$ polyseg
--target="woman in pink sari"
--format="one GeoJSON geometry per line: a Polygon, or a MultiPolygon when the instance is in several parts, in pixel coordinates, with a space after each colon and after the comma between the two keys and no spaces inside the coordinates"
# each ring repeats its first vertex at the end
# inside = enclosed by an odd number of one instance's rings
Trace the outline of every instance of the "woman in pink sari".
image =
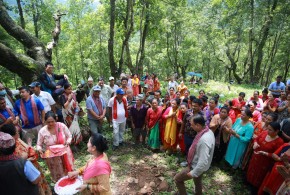
{"type": "Polygon", "coordinates": [[[57,181],[62,177],[68,174],[68,172],[73,170],[73,164],[74,160],[73,155],[69,146],[72,140],[72,136],[68,128],[62,123],[56,121],[55,115],[52,111],[48,111],[45,116],[45,120],[47,125],[41,128],[38,134],[37,149],[39,152],[41,157],[44,158],[49,169],[51,174],[52,180],[57,181]]]}
{"type": "Polygon", "coordinates": [[[88,149],[86,150],[92,155],[90,159],[87,164],[76,171],[71,172],[67,173],[69,178],[76,178],[78,175],[82,175],[84,183],[77,189],[83,194],[110,195],[112,194],[110,186],[110,181],[111,167],[107,157],[104,151],[108,150],[107,142],[104,137],[100,134],[94,133],[91,137],[87,144],[88,149]]]}

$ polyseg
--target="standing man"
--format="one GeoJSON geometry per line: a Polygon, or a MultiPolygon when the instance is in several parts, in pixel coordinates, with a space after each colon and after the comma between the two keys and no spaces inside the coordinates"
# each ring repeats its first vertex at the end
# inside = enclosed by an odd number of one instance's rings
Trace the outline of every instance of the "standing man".
{"type": "Polygon", "coordinates": [[[12,96],[10,96],[7,92],[7,87],[6,89],[2,83],[0,83],[0,97],[6,98],[5,99],[5,100],[7,107],[11,108],[11,110],[14,106],[14,102],[12,96]]]}
{"type": "Polygon", "coordinates": [[[63,93],[64,89],[63,87],[65,83],[68,83],[68,76],[64,74],[65,75],[57,75],[53,73],[53,69],[54,67],[52,63],[50,62],[46,62],[45,65],[45,71],[40,75],[39,79],[41,84],[42,90],[47,92],[49,93],[55,98],[63,93]],[[56,84],[56,80],[60,80],[57,82],[56,84]]]}
{"type": "Polygon", "coordinates": [[[24,140],[26,143],[31,145],[33,139],[37,140],[38,132],[42,127],[43,122],[44,124],[45,118],[44,120],[45,115],[44,108],[41,102],[38,98],[32,97],[30,95],[30,91],[28,87],[22,87],[19,89],[20,93],[21,99],[17,100],[15,104],[15,109],[19,116],[22,121],[22,136],[24,140]]]}
{"type": "Polygon", "coordinates": [[[214,133],[205,125],[205,121],[204,116],[198,115],[191,118],[191,126],[197,134],[189,150],[187,157],[188,167],[184,168],[182,171],[175,175],[174,179],[180,195],[187,195],[186,190],[184,182],[188,180],[193,179],[195,186],[195,195],[202,195],[202,176],[204,172],[208,170],[211,164],[213,156],[215,144],[215,138],[214,133]]]}
{"type": "Polygon", "coordinates": [[[279,98],[280,96],[281,91],[285,91],[286,86],[285,85],[282,81],[281,83],[282,76],[277,76],[276,81],[277,82],[272,82],[269,86],[269,91],[271,91],[274,98],[279,98]]]}
{"type": "Polygon", "coordinates": [[[17,116],[17,112],[16,112],[13,107],[12,109],[6,105],[6,101],[5,101],[4,97],[0,97],[0,129],[3,125],[8,124],[13,124],[20,133],[21,129],[19,125],[19,116],[17,116]]]}
{"type": "Polygon", "coordinates": [[[133,130],[133,135],[135,140],[135,144],[138,145],[140,142],[141,140],[142,144],[145,144],[146,132],[145,124],[145,120],[147,112],[147,110],[146,106],[142,104],[143,97],[139,94],[136,98],[136,104],[132,106],[130,110],[131,118],[131,127],[133,130]]]}
{"type": "Polygon", "coordinates": [[[170,81],[169,81],[167,90],[169,94],[169,92],[171,87],[173,87],[175,92],[177,91],[178,83],[174,80],[174,76],[171,76],[170,81]]]}
{"type": "Polygon", "coordinates": [[[90,95],[90,93],[94,85],[93,80],[94,79],[90,76],[88,79],[87,83],[85,84],[83,88],[86,94],[86,97],[89,97],[90,95]]]}
{"type": "Polygon", "coordinates": [[[121,79],[121,87],[126,95],[127,90],[129,89],[127,85],[128,83],[128,79],[129,78],[123,77],[121,79]]]}
{"type": "Polygon", "coordinates": [[[191,121],[192,117],[199,115],[203,116],[203,112],[201,111],[202,103],[200,99],[194,99],[192,102],[191,109],[188,109],[185,114],[183,118],[183,122],[181,127],[181,131],[179,132],[179,136],[181,139],[184,133],[184,142],[186,147],[185,152],[188,153],[188,151],[197,133],[196,132],[192,127],[191,125],[191,121]]]}
{"type": "Polygon", "coordinates": [[[40,90],[41,84],[38,82],[34,82],[29,85],[29,86],[31,90],[34,93],[31,96],[34,98],[38,98],[41,102],[44,108],[44,112],[47,113],[47,112],[52,110],[54,113],[56,117],[58,117],[57,114],[55,106],[55,102],[50,93],[43,91],[40,90]]]}
{"type": "Polygon", "coordinates": [[[119,146],[123,144],[123,135],[125,130],[126,124],[126,120],[128,116],[127,103],[127,101],[125,97],[124,96],[125,93],[123,89],[121,88],[119,88],[116,92],[116,96],[110,99],[108,104],[110,116],[112,116],[113,130],[113,150],[117,149],[119,146]]]}
{"type": "MultiPolygon", "coordinates": [[[[99,86],[101,90],[100,94],[104,101],[106,106],[107,106],[109,101],[112,96],[113,96],[114,92],[109,85],[104,84],[104,80],[103,78],[99,78],[99,81],[98,86],[99,86]]],[[[106,107],[106,115],[105,115],[108,122],[110,121],[110,117],[108,107],[106,107]]]]}
{"type": "Polygon", "coordinates": [[[86,108],[88,111],[88,115],[87,113],[90,129],[92,133],[102,133],[102,126],[103,120],[106,114],[106,105],[104,100],[101,96],[100,98],[101,89],[99,86],[95,86],[93,89],[93,94],[88,97],[86,101],[86,108]]]}
{"type": "Polygon", "coordinates": [[[115,91],[119,88],[115,83],[114,77],[110,76],[112,77],[109,77],[109,85],[114,92],[115,93],[117,92],[115,91]]]}

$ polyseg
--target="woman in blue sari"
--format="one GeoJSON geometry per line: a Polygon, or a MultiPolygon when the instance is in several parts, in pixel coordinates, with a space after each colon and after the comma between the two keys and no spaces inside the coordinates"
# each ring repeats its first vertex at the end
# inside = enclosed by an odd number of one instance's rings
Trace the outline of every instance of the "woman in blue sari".
{"type": "Polygon", "coordinates": [[[225,159],[233,168],[237,168],[241,165],[242,159],[248,144],[253,136],[254,128],[252,124],[249,120],[252,116],[251,110],[247,109],[243,111],[242,110],[241,116],[242,117],[238,118],[233,126],[233,128],[231,131],[231,136],[226,154],[225,159]]]}

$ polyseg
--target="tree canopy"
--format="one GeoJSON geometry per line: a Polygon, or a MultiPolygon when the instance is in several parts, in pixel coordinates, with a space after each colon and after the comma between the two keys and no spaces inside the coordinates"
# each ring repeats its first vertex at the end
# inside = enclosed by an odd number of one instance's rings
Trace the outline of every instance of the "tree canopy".
{"type": "Polygon", "coordinates": [[[56,72],[68,74],[71,82],[75,84],[87,79],[90,75],[95,78],[99,76],[107,77],[111,76],[118,77],[121,72],[137,73],[141,75],[147,72],[154,72],[160,77],[164,78],[174,73],[185,78],[188,71],[202,72],[206,80],[210,79],[224,81],[235,80],[239,83],[251,83],[267,86],[276,75],[282,75],[285,80],[289,75],[289,42],[290,38],[289,19],[290,2],[286,0],[247,0],[243,1],[231,0],[160,0],[104,0],[100,1],[86,0],[49,1],[45,0],[21,0],[11,1],[0,0],[0,57],[1,73],[7,73],[2,78],[3,82],[12,84],[11,78],[18,79],[15,75],[19,76],[24,84],[36,79],[37,75],[41,72],[46,61],[52,61],[56,68],[56,72]]]}

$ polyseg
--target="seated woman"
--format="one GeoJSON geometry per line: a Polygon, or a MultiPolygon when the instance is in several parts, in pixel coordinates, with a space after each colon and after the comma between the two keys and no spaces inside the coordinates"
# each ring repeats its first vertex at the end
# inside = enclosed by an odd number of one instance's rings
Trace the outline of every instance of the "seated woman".
{"type": "Polygon", "coordinates": [[[4,125],[1,129],[2,132],[9,134],[14,138],[16,143],[16,147],[14,153],[17,157],[27,160],[29,160],[40,173],[40,177],[41,179],[38,184],[38,194],[41,195],[51,195],[52,193],[49,184],[48,184],[42,171],[42,169],[37,161],[38,157],[37,153],[35,151],[32,146],[27,145],[26,143],[19,138],[19,133],[13,124],[6,124],[8,125],[4,125]]]}
{"type": "Polygon", "coordinates": [[[270,93],[267,100],[264,102],[264,107],[263,111],[266,112],[276,112],[276,110],[278,106],[277,101],[276,103],[275,99],[271,93],[270,93]]]}
{"type": "Polygon", "coordinates": [[[220,109],[220,113],[214,116],[213,117],[210,123],[209,127],[214,133],[216,138],[215,145],[215,149],[213,157],[213,161],[216,162],[220,162],[223,158],[226,152],[231,130],[232,126],[232,122],[229,116],[228,116],[230,108],[225,106],[220,109]]]}
{"type": "Polygon", "coordinates": [[[87,144],[88,149],[87,150],[92,156],[85,166],[81,167],[76,171],[69,172],[68,175],[69,178],[75,178],[79,175],[83,175],[83,184],[78,189],[82,195],[89,194],[106,195],[110,195],[112,194],[110,186],[110,181],[111,167],[106,154],[104,152],[108,149],[107,142],[101,134],[93,133],[89,140],[87,144]]]}
{"type": "Polygon", "coordinates": [[[274,152],[284,143],[282,139],[278,137],[278,133],[280,129],[280,124],[276,122],[271,122],[268,127],[268,131],[265,131],[260,134],[254,141],[253,147],[254,151],[251,158],[247,172],[247,180],[254,188],[256,190],[259,188],[263,181],[268,171],[271,169],[272,165],[272,161],[271,157],[273,152],[274,152]]]}
{"type": "Polygon", "coordinates": [[[48,111],[45,116],[46,125],[40,129],[38,135],[37,148],[42,158],[45,158],[46,163],[50,171],[53,180],[58,181],[61,177],[66,176],[68,172],[73,170],[73,162],[74,160],[73,155],[69,146],[72,140],[72,136],[66,125],[62,123],[56,121],[55,115],[52,111],[48,111]],[[58,150],[58,152],[54,151],[58,150]]]}
{"type": "Polygon", "coordinates": [[[268,89],[266,88],[265,87],[262,91],[262,95],[259,96],[260,100],[261,98],[264,103],[267,99],[268,101],[268,89]]]}
{"type": "Polygon", "coordinates": [[[262,116],[260,112],[261,111],[256,110],[257,103],[254,99],[253,101],[250,101],[248,105],[249,108],[252,113],[253,117],[252,119],[253,123],[254,124],[262,120],[262,116]]]}
{"type": "Polygon", "coordinates": [[[240,116],[238,115],[241,114],[242,107],[246,105],[246,102],[244,100],[246,94],[244,92],[240,92],[238,98],[233,99],[232,102],[232,107],[231,107],[235,112],[236,117],[240,116]]]}
{"type": "Polygon", "coordinates": [[[252,124],[249,120],[252,116],[251,110],[247,109],[243,111],[242,110],[241,116],[242,117],[238,118],[233,126],[233,130],[231,130],[231,132],[232,136],[231,136],[226,154],[225,159],[233,168],[238,168],[241,164],[242,158],[244,154],[248,144],[252,137],[254,129],[252,124]]]}
{"type": "Polygon", "coordinates": [[[281,103],[277,109],[278,113],[278,122],[282,122],[285,118],[286,119],[290,117],[290,94],[288,94],[287,97],[287,99],[281,103]]]}
{"type": "Polygon", "coordinates": [[[248,104],[253,101],[257,102],[255,103],[257,104],[255,109],[259,111],[263,111],[263,101],[260,97],[259,99],[259,91],[254,91],[253,96],[248,99],[247,104],[248,104]]]}

